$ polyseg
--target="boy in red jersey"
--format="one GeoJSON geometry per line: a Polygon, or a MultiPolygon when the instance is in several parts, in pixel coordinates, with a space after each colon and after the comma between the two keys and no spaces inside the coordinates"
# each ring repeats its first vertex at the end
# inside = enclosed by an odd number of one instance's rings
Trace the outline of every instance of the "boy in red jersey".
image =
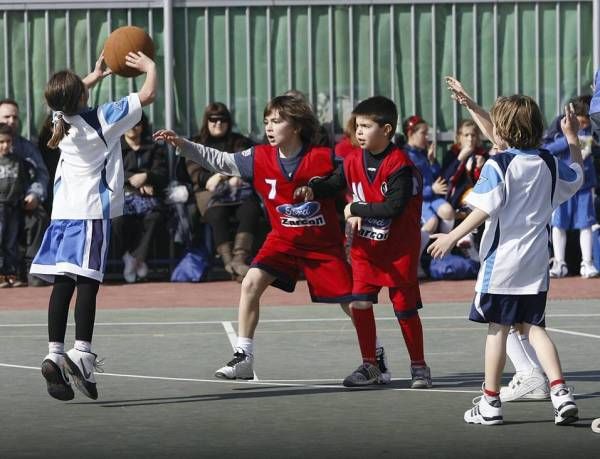
{"type": "Polygon", "coordinates": [[[353,276],[353,294],[356,301],[350,306],[357,331],[363,362],[360,367],[343,381],[345,386],[361,386],[377,383],[378,379],[375,353],[376,331],[373,306],[382,287],[386,286],[402,331],[411,360],[412,388],[431,388],[430,370],[424,359],[423,334],[418,309],[422,307],[417,277],[419,257],[422,192],[421,176],[406,154],[390,141],[396,129],[398,115],[395,104],[385,97],[377,96],[362,101],[353,111],[356,122],[356,137],[362,149],[347,154],[341,167],[330,177],[312,179],[309,189],[299,190],[306,200],[331,195],[347,184],[354,196],[354,201],[345,207],[345,216],[355,232],[351,252],[353,276]]]}
{"type": "Polygon", "coordinates": [[[260,297],[270,284],[289,292],[293,291],[300,272],[304,272],[313,302],[340,303],[349,316],[349,304],[352,299],[352,276],[343,251],[343,235],[338,223],[334,199],[328,198],[299,202],[294,190],[307,184],[312,177],[330,175],[335,169],[334,157],[330,148],[314,147],[311,143],[318,126],[317,121],[309,105],[303,100],[289,96],[278,96],[268,103],[264,111],[265,131],[269,144],[256,146],[238,153],[230,154],[187,141],[171,131],[158,131],[153,137],[165,140],[177,147],[177,152],[211,170],[234,176],[240,176],[252,184],[265,206],[272,229],[242,283],[239,311],[238,336],[233,359],[214,374],[218,377],[228,379],[253,379],[253,336],[258,323],[260,297]]]}

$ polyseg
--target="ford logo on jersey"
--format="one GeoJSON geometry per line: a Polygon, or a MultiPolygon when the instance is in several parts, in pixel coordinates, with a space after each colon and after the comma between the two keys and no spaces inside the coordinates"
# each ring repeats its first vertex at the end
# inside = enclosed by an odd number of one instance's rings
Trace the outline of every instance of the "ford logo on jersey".
{"type": "Polygon", "coordinates": [[[368,218],[364,218],[362,222],[361,228],[358,234],[362,237],[368,239],[375,241],[383,241],[388,240],[391,223],[391,219],[387,218],[379,218],[372,217],[368,218]]]}
{"type": "Polygon", "coordinates": [[[325,225],[325,221],[324,217],[320,212],[320,203],[315,201],[310,201],[297,204],[282,204],[276,208],[280,215],[282,225],[288,227],[315,226],[321,226],[325,225]]]}

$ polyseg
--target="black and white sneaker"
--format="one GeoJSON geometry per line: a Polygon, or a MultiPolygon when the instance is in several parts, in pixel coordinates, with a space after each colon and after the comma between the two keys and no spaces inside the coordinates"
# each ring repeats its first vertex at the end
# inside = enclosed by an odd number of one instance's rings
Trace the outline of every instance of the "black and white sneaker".
{"type": "Polygon", "coordinates": [[[578,421],[578,408],[575,402],[573,394],[573,388],[571,387],[563,386],[551,392],[551,398],[554,409],[555,425],[567,425],[578,421]]]}
{"type": "Polygon", "coordinates": [[[233,359],[229,361],[226,365],[215,372],[215,376],[218,378],[231,380],[240,379],[249,380],[254,379],[253,364],[253,355],[248,355],[241,349],[237,349],[233,356],[233,359]]]}
{"type": "Polygon", "coordinates": [[[494,400],[488,401],[485,396],[481,396],[474,399],[474,406],[463,414],[465,422],[473,424],[494,425],[503,424],[502,404],[499,398],[494,400]]]}
{"type": "Polygon", "coordinates": [[[346,387],[359,387],[371,385],[384,384],[381,380],[382,374],[378,366],[365,362],[358,367],[357,369],[344,379],[343,384],[346,387]]]}
{"type": "Polygon", "coordinates": [[[379,384],[389,384],[391,381],[391,373],[388,366],[386,354],[383,346],[376,349],[376,359],[377,365],[381,373],[379,380],[379,384]]]}
{"type": "Polygon", "coordinates": [[[65,355],[58,353],[49,353],[44,359],[41,365],[41,372],[46,381],[48,394],[52,397],[62,401],[68,401],[74,399],[74,392],[68,377],[65,371],[65,355]]]}
{"type": "Polygon", "coordinates": [[[93,371],[104,372],[100,367],[104,362],[97,360],[97,355],[93,353],[80,351],[76,349],[71,349],[66,353],[65,360],[68,372],[71,374],[75,385],[84,395],[94,400],[98,399],[98,394],[96,386],[96,382],[93,371]]]}

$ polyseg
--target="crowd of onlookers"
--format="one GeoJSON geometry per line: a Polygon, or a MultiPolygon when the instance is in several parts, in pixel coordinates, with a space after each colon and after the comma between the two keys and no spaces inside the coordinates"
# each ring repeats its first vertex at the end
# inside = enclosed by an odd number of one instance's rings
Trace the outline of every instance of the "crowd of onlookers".
{"type": "MultiPolygon", "coordinates": [[[[125,198],[124,215],[112,220],[112,241],[109,259],[127,283],[147,279],[157,258],[171,266],[188,250],[201,247],[210,265],[222,267],[227,277],[240,281],[248,270],[252,255],[260,245],[268,228],[261,204],[250,184],[238,178],[210,172],[192,161],[169,156],[166,146],[153,142],[151,125],[145,117],[122,138],[123,163],[125,174],[125,198]]],[[[40,280],[27,275],[29,266],[39,246],[50,216],[52,201],[52,181],[59,159],[59,151],[47,147],[52,125],[50,115],[43,123],[36,143],[20,136],[18,104],[13,99],[0,100],[0,241],[0,288],[42,284],[40,280]]],[[[496,153],[488,147],[474,121],[466,120],[459,123],[454,143],[441,155],[431,139],[428,123],[417,114],[404,119],[402,130],[395,140],[408,154],[423,177],[422,237],[420,277],[440,278],[432,274],[425,250],[431,234],[450,231],[469,211],[463,203],[488,157],[496,153]]],[[[585,278],[596,277],[599,273],[593,261],[593,245],[597,244],[596,217],[600,208],[595,192],[600,161],[600,147],[593,142],[588,114],[590,96],[583,96],[572,99],[581,126],[580,137],[584,157],[585,181],[580,191],[554,213],[551,233],[553,257],[550,273],[551,277],[563,277],[573,270],[566,244],[577,230],[579,244],[568,246],[581,254],[578,274],[585,278]]],[[[215,101],[206,107],[197,133],[191,140],[222,151],[233,152],[244,150],[253,145],[253,140],[235,132],[235,123],[227,106],[215,101]]],[[[560,128],[560,115],[550,125],[542,146],[561,159],[568,160],[569,150],[560,128]]],[[[349,149],[358,147],[353,136],[353,120],[349,120],[343,136],[334,143],[323,128],[316,143],[332,146],[341,158],[349,149]]],[[[478,234],[474,233],[460,240],[456,256],[478,263],[478,234]]],[[[351,196],[340,196],[340,209],[351,196]]],[[[290,91],[288,95],[303,97],[301,93],[290,91]]]]}

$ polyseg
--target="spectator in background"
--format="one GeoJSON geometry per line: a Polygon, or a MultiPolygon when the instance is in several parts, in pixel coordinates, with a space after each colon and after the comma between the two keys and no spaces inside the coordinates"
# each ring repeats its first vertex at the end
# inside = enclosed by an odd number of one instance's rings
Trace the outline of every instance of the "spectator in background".
{"type": "Polygon", "coordinates": [[[164,214],[162,194],[169,182],[167,156],[165,148],[152,140],[152,133],[146,116],[142,114],[141,120],[133,128],[128,130],[122,138],[122,148],[125,183],[124,187],[125,197],[124,214],[112,220],[113,235],[118,254],[122,257],[124,264],[123,276],[126,282],[131,283],[147,277],[148,271],[146,260],[156,228],[164,219],[164,214]]]}
{"type": "MultiPolygon", "coordinates": [[[[407,140],[403,148],[408,154],[412,162],[419,170],[422,176],[423,198],[421,222],[422,222],[421,241],[421,254],[427,245],[430,235],[436,232],[441,233],[448,233],[453,229],[455,220],[455,211],[445,198],[448,190],[448,184],[441,175],[441,168],[436,158],[435,143],[430,142],[428,138],[429,132],[429,127],[425,120],[418,115],[414,115],[403,121],[403,132],[407,140]]],[[[420,269],[418,277],[424,277],[424,273],[420,269]]]]}
{"type": "MultiPolygon", "coordinates": [[[[18,282],[25,283],[25,272],[29,272],[29,266],[41,244],[45,230],[49,222],[49,217],[42,204],[46,201],[49,178],[48,172],[39,150],[33,143],[19,135],[19,107],[16,101],[12,99],[1,99],[0,104],[0,123],[6,123],[13,131],[12,150],[15,155],[33,165],[35,178],[26,191],[24,202],[25,213],[23,230],[24,234],[22,239],[25,246],[25,255],[24,259],[26,266],[21,266],[18,275],[18,282]]],[[[44,285],[45,283],[29,275],[29,285],[44,285]]]]}
{"type": "MultiPolygon", "coordinates": [[[[580,269],[580,275],[584,278],[598,277],[599,273],[592,262],[592,226],[597,222],[593,202],[593,188],[598,184],[591,150],[597,148],[592,145],[592,132],[589,114],[591,96],[580,96],[574,98],[570,101],[578,120],[580,128],[578,134],[583,160],[584,181],[580,189],[568,200],[562,204],[554,211],[552,221],[552,242],[554,257],[550,272],[550,277],[563,277],[567,275],[568,271],[565,259],[565,254],[567,239],[567,229],[579,229],[580,243],[582,259],[580,269]]],[[[552,122],[543,139],[543,147],[549,151],[567,166],[571,163],[569,147],[567,140],[561,128],[561,121],[565,115],[561,115],[552,122]]]]}
{"type": "Polygon", "coordinates": [[[19,252],[17,244],[19,229],[22,223],[23,213],[23,200],[31,180],[30,172],[32,168],[31,164],[13,153],[12,148],[13,131],[10,126],[4,123],[0,123],[0,288],[24,286],[23,282],[19,282],[16,275],[19,267],[19,252]]]}
{"type": "Polygon", "coordinates": [[[482,147],[481,134],[477,125],[473,120],[463,120],[459,124],[455,139],[455,143],[448,149],[443,159],[441,173],[448,185],[446,198],[454,209],[460,209],[463,195],[468,189],[472,188],[479,178],[480,173],[483,166],[488,157],[487,151],[482,147]]]}
{"type": "Polygon", "coordinates": [[[52,120],[52,115],[48,114],[45,118],[40,129],[38,136],[38,147],[49,174],[49,183],[47,187],[47,198],[45,202],[45,209],[51,214],[53,197],[53,183],[60,156],[60,148],[51,148],[47,145],[52,136],[53,127],[52,120]]]}
{"type": "MultiPolygon", "coordinates": [[[[251,254],[254,238],[262,212],[259,202],[250,184],[237,177],[231,177],[218,173],[212,173],[193,161],[187,159],[186,168],[192,182],[198,210],[212,230],[214,244],[226,270],[233,278],[240,282],[249,270],[248,259],[251,254]],[[238,223],[236,228],[231,228],[231,221],[234,216],[238,223]]],[[[220,102],[213,102],[206,107],[199,133],[192,140],[217,150],[234,153],[252,147],[252,141],[240,134],[232,132],[233,122],[228,108],[220,102]]]]}

